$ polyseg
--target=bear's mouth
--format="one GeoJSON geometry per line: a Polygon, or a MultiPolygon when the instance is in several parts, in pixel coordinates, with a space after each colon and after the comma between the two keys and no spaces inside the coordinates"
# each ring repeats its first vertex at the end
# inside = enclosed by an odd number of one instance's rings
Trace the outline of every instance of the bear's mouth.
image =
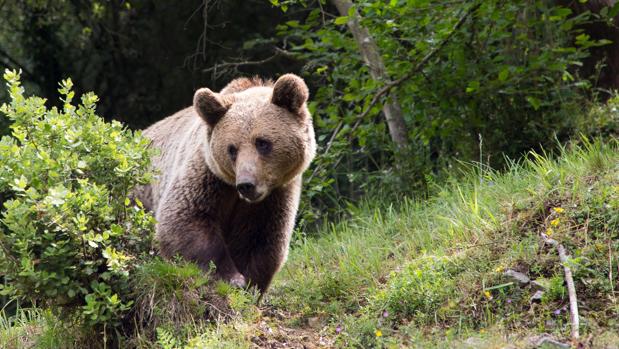
{"type": "Polygon", "coordinates": [[[240,198],[245,201],[249,203],[256,203],[261,201],[267,196],[268,192],[268,190],[261,190],[255,186],[252,190],[248,190],[241,187],[237,186],[237,191],[240,198]]]}
{"type": "Polygon", "coordinates": [[[239,197],[243,200],[249,203],[257,203],[263,200],[266,196],[265,194],[261,194],[261,195],[256,194],[251,196],[246,196],[242,193],[239,192],[239,197]]]}
{"type": "Polygon", "coordinates": [[[264,199],[267,195],[269,191],[267,187],[263,185],[257,184],[253,181],[242,181],[236,184],[236,188],[240,198],[249,203],[255,203],[260,201],[264,199]]]}

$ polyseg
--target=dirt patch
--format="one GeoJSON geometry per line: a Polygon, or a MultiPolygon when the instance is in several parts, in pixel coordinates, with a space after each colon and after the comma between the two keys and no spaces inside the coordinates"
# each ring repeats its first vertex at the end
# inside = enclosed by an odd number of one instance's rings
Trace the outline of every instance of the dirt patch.
{"type": "Polygon", "coordinates": [[[287,320],[293,319],[293,315],[277,310],[268,308],[263,310],[263,315],[260,319],[257,325],[257,334],[251,340],[253,344],[253,348],[260,348],[277,349],[284,348],[305,349],[334,348],[334,341],[327,332],[328,328],[322,324],[320,320],[310,322],[307,326],[299,327],[291,327],[286,324],[287,320]]]}

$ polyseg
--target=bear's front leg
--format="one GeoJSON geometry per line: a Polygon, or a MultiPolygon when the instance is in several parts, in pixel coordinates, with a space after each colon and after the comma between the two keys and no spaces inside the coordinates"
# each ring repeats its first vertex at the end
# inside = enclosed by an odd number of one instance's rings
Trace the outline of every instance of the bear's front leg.
{"type": "Polygon", "coordinates": [[[168,197],[161,202],[156,214],[157,223],[156,230],[157,239],[161,255],[167,258],[171,258],[178,254],[187,260],[194,262],[205,271],[210,271],[211,264],[215,264],[215,276],[239,287],[246,286],[246,278],[240,273],[231,257],[227,246],[222,236],[222,231],[219,223],[206,212],[201,212],[184,205],[187,201],[168,197]]]}
{"type": "Polygon", "coordinates": [[[243,287],[247,284],[245,278],[239,271],[231,258],[226,245],[219,232],[219,230],[215,225],[204,222],[194,222],[182,224],[176,221],[174,223],[165,221],[159,222],[157,228],[157,236],[159,243],[160,252],[164,257],[169,258],[180,255],[187,260],[194,262],[203,270],[209,271],[211,267],[211,263],[215,265],[215,276],[228,282],[237,287],[243,287]]]}
{"type": "Polygon", "coordinates": [[[243,271],[247,278],[249,285],[257,287],[262,294],[267,290],[275,274],[280,268],[284,261],[283,251],[279,248],[270,248],[266,249],[256,249],[252,252],[247,265],[246,266],[243,271]]]}
{"type": "Polygon", "coordinates": [[[290,192],[276,191],[262,203],[253,205],[247,204],[237,207],[238,211],[233,223],[225,238],[229,246],[232,258],[247,281],[248,285],[256,287],[262,294],[268,289],[274,276],[286,260],[296,212],[296,206],[288,205],[290,192]]]}

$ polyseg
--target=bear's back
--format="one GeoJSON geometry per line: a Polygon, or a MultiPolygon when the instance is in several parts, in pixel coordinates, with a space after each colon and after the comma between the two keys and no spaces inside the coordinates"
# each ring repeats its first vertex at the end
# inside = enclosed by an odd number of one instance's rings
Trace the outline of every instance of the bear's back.
{"type": "MultiPolygon", "coordinates": [[[[143,131],[143,135],[151,141],[151,147],[157,150],[152,160],[152,168],[156,169],[155,179],[144,192],[139,195],[147,208],[153,211],[157,210],[159,199],[166,189],[179,176],[185,176],[189,163],[198,156],[204,144],[206,133],[206,126],[193,107],[188,107],[152,125],[143,131]]],[[[195,166],[191,169],[196,170],[195,166]]]]}

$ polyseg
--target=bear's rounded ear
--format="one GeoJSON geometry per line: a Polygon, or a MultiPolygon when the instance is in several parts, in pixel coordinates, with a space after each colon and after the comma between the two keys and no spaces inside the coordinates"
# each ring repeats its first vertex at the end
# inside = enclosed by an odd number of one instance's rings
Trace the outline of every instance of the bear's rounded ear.
{"type": "Polygon", "coordinates": [[[303,79],[293,74],[285,74],[277,80],[273,88],[273,94],[271,102],[276,105],[284,108],[293,113],[297,113],[299,110],[308,99],[309,95],[308,89],[303,79]]]}
{"type": "Polygon", "coordinates": [[[222,95],[214,92],[207,88],[201,88],[194,93],[193,104],[196,111],[212,128],[226,113],[232,104],[233,102],[233,96],[229,95],[222,95]]]}

